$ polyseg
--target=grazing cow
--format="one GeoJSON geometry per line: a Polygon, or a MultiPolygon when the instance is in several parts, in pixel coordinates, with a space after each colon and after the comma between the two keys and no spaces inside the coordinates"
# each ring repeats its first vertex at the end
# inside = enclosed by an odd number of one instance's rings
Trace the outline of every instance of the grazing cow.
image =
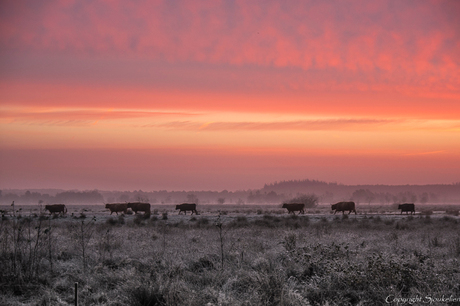
{"type": "Polygon", "coordinates": [[[144,203],[136,202],[134,203],[129,203],[128,202],[127,207],[130,208],[137,214],[138,211],[142,211],[143,212],[147,215],[150,215],[150,209],[151,205],[148,203],[144,203]]]}
{"type": "Polygon", "coordinates": [[[399,204],[397,208],[401,210],[401,215],[404,212],[409,213],[407,212],[415,213],[415,205],[412,203],[406,203],[402,204],[399,204]]]}
{"type": "Polygon", "coordinates": [[[345,211],[349,211],[349,214],[354,211],[355,215],[356,214],[355,203],[353,202],[338,202],[340,203],[333,204],[331,208],[331,209],[336,211],[334,213],[335,215],[337,211],[342,211],[343,215],[345,211]]]}
{"type": "Polygon", "coordinates": [[[304,208],[305,208],[305,204],[303,203],[293,203],[289,204],[285,203],[286,204],[283,204],[282,208],[286,208],[288,211],[288,213],[293,213],[294,215],[296,211],[299,211],[299,214],[302,213],[304,214],[305,213],[304,208]]]}
{"type": "Polygon", "coordinates": [[[126,214],[127,213],[128,205],[127,203],[117,203],[113,204],[107,204],[106,203],[105,208],[110,210],[111,212],[110,216],[115,211],[118,216],[118,212],[122,212],[126,214]]]}
{"type": "Polygon", "coordinates": [[[187,210],[188,211],[192,211],[192,216],[194,212],[196,215],[197,213],[196,208],[196,204],[191,204],[183,203],[185,204],[176,205],[176,210],[180,209],[179,214],[183,211],[184,211],[186,215],[187,210]]]}
{"type": "Polygon", "coordinates": [[[65,214],[67,211],[67,209],[65,205],[63,204],[55,204],[51,205],[45,205],[45,210],[48,210],[50,213],[51,214],[57,213],[62,214],[60,213],[65,214]]]}

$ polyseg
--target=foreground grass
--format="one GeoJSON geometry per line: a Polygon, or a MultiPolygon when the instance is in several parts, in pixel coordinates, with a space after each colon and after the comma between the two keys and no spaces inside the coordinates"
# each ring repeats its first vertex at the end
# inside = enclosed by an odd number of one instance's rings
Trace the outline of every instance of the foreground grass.
{"type": "Polygon", "coordinates": [[[396,219],[375,216],[360,218],[344,216],[313,219],[307,216],[265,215],[249,218],[243,215],[228,221],[217,217],[187,217],[175,222],[161,216],[143,217],[114,217],[98,223],[88,218],[65,218],[49,219],[41,217],[5,218],[0,223],[0,285],[1,291],[0,304],[19,305],[74,305],[74,283],[78,281],[80,305],[386,305],[387,297],[431,297],[453,296],[460,299],[460,225],[457,217],[407,217],[396,219]]]}

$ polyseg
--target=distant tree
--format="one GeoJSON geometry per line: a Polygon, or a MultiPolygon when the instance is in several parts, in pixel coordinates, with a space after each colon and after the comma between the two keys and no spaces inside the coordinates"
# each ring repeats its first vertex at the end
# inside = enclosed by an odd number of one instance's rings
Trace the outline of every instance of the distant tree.
{"type": "Polygon", "coordinates": [[[129,195],[125,194],[121,194],[118,198],[118,200],[116,201],[121,202],[128,202],[129,200],[129,195]]]}
{"type": "Polygon", "coordinates": [[[225,201],[225,198],[218,198],[218,200],[217,200],[219,204],[223,205],[225,201]]]}
{"type": "Polygon", "coordinates": [[[187,202],[189,203],[193,203],[198,204],[199,201],[196,195],[194,194],[187,194],[187,202]]]}
{"type": "Polygon", "coordinates": [[[332,203],[334,198],[334,194],[331,192],[327,191],[319,198],[321,198],[321,202],[326,203],[332,203]]]}
{"type": "Polygon", "coordinates": [[[135,201],[137,202],[141,202],[145,203],[149,202],[149,198],[145,195],[139,194],[135,197],[135,201]]]}
{"type": "Polygon", "coordinates": [[[270,203],[279,203],[280,199],[280,196],[274,191],[269,191],[265,196],[265,202],[270,203]]]}
{"type": "Polygon", "coordinates": [[[370,190],[366,189],[360,189],[353,192],[352,197],[353,200],[358,204],[361,202],[365,202],[369,204],[375,199],[375,196],[370,190]]]}
{"type": "Polygon", "coordinates": [[[422,204],[426,204],[428,201],[428,193],[424,192],[421,196],[420,201],[422,204]]]}
{"type": "Polygon", "coordinates": [[[399,202],[402,203],[409,202],[413,203],[417,201],[417,197],[413,192],[407,191],[405,192],[401,192],[398,194],[399,202]]]}

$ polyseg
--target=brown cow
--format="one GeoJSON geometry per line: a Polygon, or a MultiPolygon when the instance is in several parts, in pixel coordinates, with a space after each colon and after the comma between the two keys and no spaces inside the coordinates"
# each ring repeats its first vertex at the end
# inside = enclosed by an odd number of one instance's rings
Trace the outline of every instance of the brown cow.
{"type": "Polygon", "coordinates": [[[407,212],[415,213],[415,205],[412,203],[403,203],[405,204],[400,204],[398,205],[398,209],[401,209],[401,215],[404,212],[409,213],[407,212]]]}
{"type": "Polygon", "coordinates": [[[331,209],[336,211],[334,213],[335,215],[337,211],[342,211],[343,215],[344,213],[344,211],[349,211],[349,215],[353,210],[357,215],[354,202],[338,202],[340,203],[333,204],[331,208],[331,209]]]}
{"type": "Polygon", "coordinates": [[[57,213],[62,214],[60,213],[65,214],[67,211],[67,209],[65,205],[63,204],[55,204],[51,205],[45,205],[45,210],[48,210],[50,213],[51,214],[57,213]]]}
{"type": "Polygon", "coordinates": [[[188,211],[192,211],[192,216],[194,212],[196,215],[197,213],[196,208],[196,204],[194,204],[182,203],[184,204],[176,205],[176,210],[180,209],[179,214],[183,211],[184,211],[186,215],[187,210],[188,211]]]}
{"type": "Polygon", "coordinates": [[[128,202],[127,207],[130,208],[137,214],[138,211],[142,211],[143,212],[147,215],[150,215],[150,209],[151,205],[148,203],[135,202],[133,203],[129,203],[128,202]]]}
{"type": "Polygon", "coordinates": [[[106,203],[105,208],[110,210],[112,215],[113,211],[114,213],[115,211],[118,216],[118,212],[122,212],[126,214],[127,213],[128,205],[127,203],[115,203],[113,204],[107,204],[106,203]]]}
{"type": "Polygon", "coordinates": [[[299,211],[299,214],[302,213],[304,214],[305,213],[304,208],[305,208],[305,204],[303,203],[293,203],[287,204],[289,203],[284,203],[282,207],[282,208],[286,208],[288,211],[288,213],[293,213],[294,215],[296,211],[299,211]]]}

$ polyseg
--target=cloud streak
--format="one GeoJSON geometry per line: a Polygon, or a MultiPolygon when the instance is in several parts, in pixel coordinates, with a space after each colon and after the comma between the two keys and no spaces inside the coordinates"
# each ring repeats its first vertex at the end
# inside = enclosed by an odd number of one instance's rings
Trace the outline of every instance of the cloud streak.
{"type": "Polygon", "coordinates": [[[149,124],[141,126],[143,127],[152,127],[172,129],[185,130],[216,131],[286,131],[290,130],[307,131],[344,130],[360,130],[364,128],[372,128],[397,122],[401,120],[385,120],[363,119],[332,119],[330,120],[306,120],[288,121],[266,122],[209,122],[203,123],[188,121],[179,121],[156,124],[149,124]]]}

